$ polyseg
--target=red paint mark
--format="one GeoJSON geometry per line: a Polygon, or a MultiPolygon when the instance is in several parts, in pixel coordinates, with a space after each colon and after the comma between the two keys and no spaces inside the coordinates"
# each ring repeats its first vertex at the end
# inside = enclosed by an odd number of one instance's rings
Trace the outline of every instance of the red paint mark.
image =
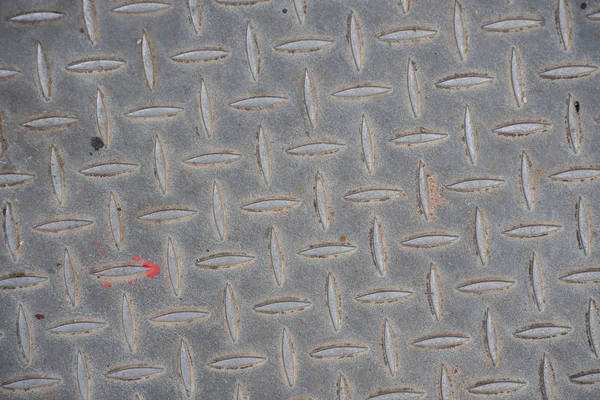
{"type": "MultiPolygon", "coordinates": [[[[147,269],[146,274],[146,278],[152,278],[160,274],[161,267],[149,261],[147,261],[142,264],[142,267],[147,269]]],[[[132,256],[132,261],[138,263],[142,261],[142,257],[136,255],[132,256]]],[[[129,280],[129,284],[132,286],[136,284],[139,280],[139,278],[135,278],[135,279],[129,280]]],[[[112,284],[106,281],[103,285],[105,289],[111,288],[112,284]]],[[[93,243],[99,247],[103,245],[98,242],[93,243]]],[[[137,265],[132,263],[128,263],[127,266],[137,265]]]]}
{"type": "Polygon", "coordinates": [[[93,243],[97,248],[98,246],[98,250],[102,255],[106,254],[106,251],[102,249],[99,248],[103,246],[104,245],[100,242],[93,242],[93,243]]]}
{"type": "Polygon", "coordinates": [[[146,272],[146,277],[148,278],[152,278],[160,274],[160,266],[159,266],[148,261],[149,262],[144,262],[143,267],[148,269],[146,272]]]}

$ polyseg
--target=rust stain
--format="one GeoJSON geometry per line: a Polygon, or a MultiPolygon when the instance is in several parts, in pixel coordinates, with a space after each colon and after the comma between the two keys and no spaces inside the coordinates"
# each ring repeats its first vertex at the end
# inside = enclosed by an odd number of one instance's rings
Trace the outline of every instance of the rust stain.
{"type": "Polygon", "coordinates": [[[440,188],[438,184],[438,179],[437,174],[430,173],[426,175],[429,187],[429,201],[430,213],[433,217],[436,208],[442,206],[450,204],[442,195],[440,188]]]}

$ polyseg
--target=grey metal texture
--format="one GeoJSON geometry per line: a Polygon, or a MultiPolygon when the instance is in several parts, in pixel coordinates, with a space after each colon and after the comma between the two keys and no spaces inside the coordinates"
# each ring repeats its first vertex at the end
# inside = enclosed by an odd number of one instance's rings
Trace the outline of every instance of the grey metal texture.
{"type": "Polygon", "coordinates": [[[599,1],[349,0],[221,0],[99,1],[24,0],[0,2],[0,198],[3,211],[0,256],[0,398],[55,399],[470,399],[503,396],[513,399],[591,399],[600,397],[600,317],[597,300],[600,269],[597,234],[600,209],[599,68],[600,6],[599,1]]]}

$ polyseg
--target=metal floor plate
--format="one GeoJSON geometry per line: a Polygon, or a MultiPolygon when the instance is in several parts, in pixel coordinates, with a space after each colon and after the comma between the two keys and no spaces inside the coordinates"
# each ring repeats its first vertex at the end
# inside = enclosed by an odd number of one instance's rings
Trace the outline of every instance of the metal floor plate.
{"type": "Polygon", "coordinates": [[[564,0],[398,0],[363,1],[261,0],[26,0],[0,2],[0,194],[3,213],[0,258],[0,398],[55,399],[469,399],[505,396],[515,399],[592,399],[600,396],[599,256],[597,235],[600,207],[599,73],[600,2],[564,0]]]}

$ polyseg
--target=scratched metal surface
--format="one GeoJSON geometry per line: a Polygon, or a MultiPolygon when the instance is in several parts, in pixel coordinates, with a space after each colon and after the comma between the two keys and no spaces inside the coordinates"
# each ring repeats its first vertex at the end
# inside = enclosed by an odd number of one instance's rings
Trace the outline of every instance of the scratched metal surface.
{"type": "Polygon", "coordinates": [[[502,395],[515,399],[591,399],[600,396],[600,320],[597,301],[600,274],[597,232],[600,167],[598,52],[600,1],[345,1],[163,0],[154,2],[26,0],[0,2],[0,196],[3,210],[0,258],[0,398],[55,399],[154,399],[177,398],[262,399],[471,399],[502,395]]]}

